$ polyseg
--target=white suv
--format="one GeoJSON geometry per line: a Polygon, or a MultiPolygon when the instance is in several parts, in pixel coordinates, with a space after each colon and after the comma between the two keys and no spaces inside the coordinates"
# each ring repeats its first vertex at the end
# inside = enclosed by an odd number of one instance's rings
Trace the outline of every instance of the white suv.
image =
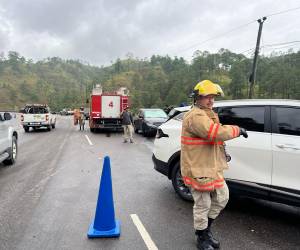
{"type": "MultiPolygon", "coordinates": [[[[292,100],[236,100],[232,101],[225,101],[215,102],[214,109],[219,115],[221,124],[228,124],[237,125],[246,129],[249,136],[247,139],[240,137],[226,142],[226,150],[230,154],[232,159],[229,163],[229,170],[224,172],[227,182],[232,194],[236,194],[259,198],[294,205],[300,206],[300,101],[292,100]]],[[[189,189],[183,183],[180,172],[180,141],[183,112],[167,122],[161,125],[157,133],[154,145],[153,160],[156,170],[165,175],[171,180],[174,188],[181,198],[188,200],[192,199],[189,189]]]]}
{"type": "Polygon", "coordinates": [[[6,165],[11,165],[15,163],[17,156],[17,152],[18,146],[17,145],[18,136],[16,122],[16,115],[9,112],[0,112],[0,163],[3,163],[2,162],[6,165]]]}

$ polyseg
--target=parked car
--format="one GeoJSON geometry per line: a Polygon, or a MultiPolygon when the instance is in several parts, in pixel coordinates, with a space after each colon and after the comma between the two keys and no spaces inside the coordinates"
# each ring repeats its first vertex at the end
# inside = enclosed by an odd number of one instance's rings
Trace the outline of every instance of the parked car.
{"type": "Polygon", "coordinates": [[[59,112],[61,116],[62,115],[65,116],[68,115],[67,109],[63,109],[59,112]]]}
{"type": "Polygon", "coordinates": [[[168,114],[168,120],[169,120],[176,116],[180,113],[187,111],[191,109],[191,106],[184,106],[182,107],[178,107],[172,108],[168,114]]]}
{"type": "Polygon", "coordinates": [[[74,115],[74,110],[69,109],[68,111],[67,109],[67,115],[74,115]]]}
{"type": "Polygon", "coordinates": [[[10,165],[14,164],[17,158],[18,146],[18,136],[16,123],[15,114],[11,114],[10,112],[0,112],[0,163],[2,162],[6,165],[10,165]]]}
{"type": "Polygon", "coordinates": [[[155,136],[157,129],[158,126],[165,122],[168,118],[167,114],[161,109],[140,109],[138,112],[137,116],[134,120],[134,131],[137,133],[141,133],[145,136],[155,136]]]}
{"type": "MultiPolygon", "coordinates": [[[[226,180],[232,194],[264,199],[292,205],[300,206],[300,170],[299,166],[300,158],[300,101],[292,100],[238,100],[234,101],[229,101],[215,102],[214,109],[219,115],[221,124],[233,124],[245,128],[248,132],[249,137],[247,139],[240,137],[226,142],[226,148],[232,159],[229,163],[229,170],[224,172],[226,180]]],[[[181,113],[159,127],[154,144],[153,159],[155,169],[159,172],[167,176],[172,182],[174,188],[181,198],[188,200],[193,200],[189,190],[184,184],[181,177],[180,169],[181,127],[184,113],[181,113]]]]}

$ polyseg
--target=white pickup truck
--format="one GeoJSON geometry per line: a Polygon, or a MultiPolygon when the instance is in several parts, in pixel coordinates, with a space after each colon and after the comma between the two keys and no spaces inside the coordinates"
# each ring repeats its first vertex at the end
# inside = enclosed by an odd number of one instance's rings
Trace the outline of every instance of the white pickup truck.
{"type": "Polygon", "coordinates": [[[40,104],[27,104],[24,109],[21,110],[21,123],[25,131],[25,132],[29,132],[30,126],[34,130],[44,127],[49,131],[53,128],[54,130],[56,123],[56,116],[50,112],[50,108],[46,105],[40,104]]]}
{"type": "Polygon", "coordinates": [[[16,115],[9,112],[0,112],[0,163],[3,163],[2,162],[6,165],[11,165],[15,163],[17,156],[17,151],[18,147],[17,145],[18,135],[16,127],[17,128],[16,124],[17,126],[16,118],[15,120],[16,115]]]}

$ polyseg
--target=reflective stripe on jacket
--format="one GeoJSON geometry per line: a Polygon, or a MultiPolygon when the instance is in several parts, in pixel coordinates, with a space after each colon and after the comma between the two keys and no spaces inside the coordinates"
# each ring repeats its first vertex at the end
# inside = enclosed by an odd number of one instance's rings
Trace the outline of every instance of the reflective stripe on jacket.
{"type": "Polygon", "coordinates": [[[181,174],[186,185],[201,191],[210,191],[222,187],[224,182],[223,175],[223,170],[228,168],[225,155],[224,146],[224,141],[238,137],[240,132],[239,127],[232,125],[220,125],[218,116],[211,109],[194,106],[184,117],[182,126],[181,141],[181,174]]]}

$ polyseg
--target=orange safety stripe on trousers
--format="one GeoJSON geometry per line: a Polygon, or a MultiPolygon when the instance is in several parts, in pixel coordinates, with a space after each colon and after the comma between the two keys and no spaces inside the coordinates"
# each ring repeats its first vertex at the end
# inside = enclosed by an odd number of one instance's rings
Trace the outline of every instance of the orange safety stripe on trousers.
{"type": "Polygon", "coordinates": [[[194,189],[199,190],[211,191],[212,190],[215,188],[219,188],[223,187],[224,183],[224,179],[221,179],[215,180],[211,182],[203,184],[201,184],[192,179],[193,178],[187,177],[183,177],[184,183],[187,185],[191,185],[194,189]]]}

